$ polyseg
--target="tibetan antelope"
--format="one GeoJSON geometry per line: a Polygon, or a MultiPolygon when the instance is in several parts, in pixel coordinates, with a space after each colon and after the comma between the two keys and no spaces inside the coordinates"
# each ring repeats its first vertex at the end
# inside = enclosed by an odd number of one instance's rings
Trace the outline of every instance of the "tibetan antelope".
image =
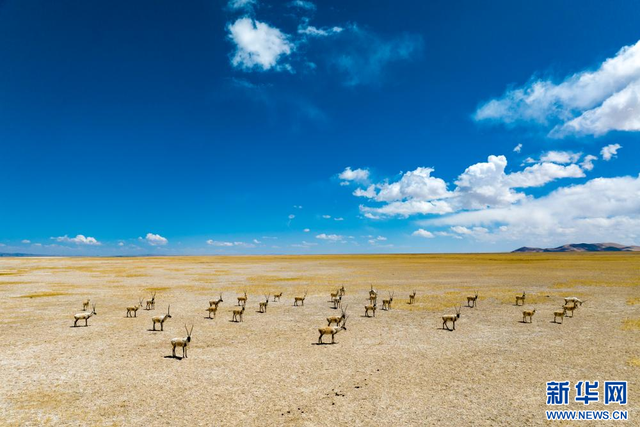
{"type": "Polygon", "coordinates": [[[74,315],[74,327],[76,327],[79,320],[85,320],[85,326],[88,326],[88,319],[94,315],[98,315],[97,314],[95,310],[95,304],[92,305],[92,310],[91,312],[87,311],[82,312],[74,315]]]}
{"type": "Polygon", "coordinates": [[[467,296],[467,306],[471,308],[475,308],[477,305],[478,293],[476,290],[474,296],[467,296]]]}
{"type": "Polygon", "coordinates": [[[220,303],[224,301],[223,300],[222,293],[220,293],[220,295],[218,299],[212,300],[209,301],[210,307],[214,306],[217,308],[220,303]]]}
{"type": "Polygon", "coordinates": [[[127,310],[126,317],[137,317],[137,313],[138,309],[142,307],[143,303],[143,298],[139,298],[139,303],[133,306],[129,306],[125,309],[127,310]],[[133,316],[130,315],[133,314],[133,316]]]}
{"type": "Polygon", "coordinates": [[[454,307],[456,312],[455,314],[444,315],[442,316],[443,324],[443,329],[446,329],[450,331],[455,329],[455,325],[456,321],[460,318],[461,311],[461,307],[454,307]],[[452,329],[449,329],[448,325],[448,321],[452,323],[452,329]]]}
{"type": "Polygon", "coordinates": [[[234,308],[232,311],[233,314],[232,319],[233,322],[243,322],[243,314],[245,310],[245,306],[243,305],[239,308],[234,308]]]}
{"type": "Polygon", "coordinates": [[[342,296],[338,296],[332,299],[333,307],[335,309],[336,309],[340,308],[341,304],[342,296]]]}
{"type": "Polygon", "coordinates": [[[567,309],[563,306],[563,309],[561,310],[554,311],[554,318],[553,322],[556,323],[563,323],[563,318],[565,317],[567,309]],[[558,317],[561,321],[559,322],[557,322],[558,317]]]}
{"type": "Polygon", "coordinates": [[[344,285],[342,286],[341,287],[338,292],[339,292],[338,296],[344,296],[346,292],[345,289],[344,285]]]}
{"type": "Polygon", "coordinates": [[[386,311],[391,309],[391,305],[393,301],[394,291],[392,294],[390,291],[389,296],[389,298],[387,299],[383,299],[382,311],[383,310],[385,310],[386,311]]]}
{"type": "Polygon", "coordinates": [[[573,305],[580,305],[580,307],[583,303],[583,301],[576,297],[566,297],[568,298],[564,298],[565,304],[566,305],[570,303],[573,303],[573,305]]]}
{"type": "Polygon", "coordinates": [[[409,295],[409,304],[413,304],[415,303],[416,291],[414,290],[412,294],[409,295]]]}
{"type": "Polygon", "coordinates": [[[330,301],[332,301],[339,296],[340,292],[340,289],[339,289],[334,292],[331,292],[330,295],[330,301]]]}
{"type": "Polygon", "coordinates": [[[348,316],[344,320],[341,326],[330,326],[319,328],[318,330],[320,334],[318,340],[318,344],[323,344],[322,339],[324,335],[331,335],[332,340],[330,344],[335,344],[335,335],[341,331],[346,329],[346,322],[348,316]]]}
{"type": "Polygon", "coordinates": [[[265,301],[259,302],[259,312],[261,313],[265,313],[267,312],[267,308],[269,301],[270,295],[266,295],[265,297],[265,301]]]}
{"type": "Polygon", "coordinates": [[[280,301],[281,296],[282,298],[283,292],[279,292],[279,293],[273,295],[273,302],[280,301]]]}
{"type": "Polygon", "coordinates": [[[174,338],[171,340],[172,348],[172,354],[175,359],[176,357],[175,350],[176,352],[176,347],[182,347],[183,351],[183,358],[187,358],[187,348],[191,340],[191,336],[193,329],[193,324],[190,331],[185,324],[185,328],[188,335],[184,338],[174,338]]]}
{"type": "Polygon", "coordinates": [[[567,312],[571,312],[571,316],[566,316],[572,318],[574,315],[574,311],[579,307],[574,304],[570,305],[569,304],[565,304],[563,307],[567,312]]]}
{"type": "Polygon", "coordinates": [[[155,299],[156,293],[154,292],[151,299],[146,301],[146,310],[150,310],[155,309],[155,299]]]}
{"type": "Polygon", "coordinates": [[[306,298],[308,292],[306,290],[304,294],[302,297],[298,296],[294,297],[294,306],[298,306],[300,302],[300,305],[304,306],[304,302],[306,298]]]}
{"type": "Polygon", "coordinates": [[[89,307],[90,303],[90,299],[86,299],[83,303],[83,307],[82,309],[83,311],[87,311],[89,307]]]}
{"type": "Polygon", "coordinates": [[[371,288],[369,292],[369,296],[370,300],[372,299],[377,300],[377,295],[378,295],[377,291],[373,289],[373,285],[371,285],[371,288]]]}
{"type": "Polygon", "coordinates": [[[216,317],[216,313],[218,308],[218,305],[215,304],[210,306],[205,310],[208,312],[208,318],[210,319],[212,318],[211,316],[213,313],[213,317],[214,319],[216,317]]]}
{"type": "Polygon", "coordinates": [[[524,291],[523,291],[522,295],[516,295],[515,299],[516,303],[516,305],[524,305],[526,295],[524,291]],[[519,303],[521,302],[522,304],[519,303]]]}
{"type": "Polygon", "coordinates": [[[527,316],[529,318],[529,322],[528,323],[532,323],[532,316],[535,314],[536,310],[537,309],[532,309],[534,310],[524,310],[523,313],[523,323],[527,323],[526,321],[527,316]]]}
{"type": "Polygon", "coordinates": [[[376,317],[377,302],[372,304],[368,305],[365,305],[365,317],[370,317],[369,315],[369,311],[371,311],[373,315],[373,317],[376,317]]]}
{"type": "Polygon", "coordinates": [[[161,331],[163,331],[163,325],[164,323],[167,319],[172,317],[170,314],[170,306],[169,304],[167,314],[159,316],[156,316],[152,317],[153,327],[153,331],[156,331],[155,326],[156,328],[156,323],[160,323],[161,331]]]}
{"type": "Polygon", "coordinates": [[[244,291],[244,296],[241,296],[237,297],[237,301],[238,301],[237,305],[240,306],[245,306],[248,298],[247,295],[246,291],[244,291]]]}
{"type": "Polygon", "coordinates": [[[331,326],[334,322],[338,327],[346,318],[346,311],[347,307],[343,308],[345,309],[341,309],[342,313],[341,316],[332,316],[327,318],[328,324],[328,326],[331,326]]]}

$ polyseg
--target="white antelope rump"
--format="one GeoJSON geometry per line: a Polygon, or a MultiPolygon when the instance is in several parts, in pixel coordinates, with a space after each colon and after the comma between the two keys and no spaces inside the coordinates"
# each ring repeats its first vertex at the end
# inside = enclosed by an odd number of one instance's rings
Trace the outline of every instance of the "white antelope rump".
{"type": "Polygon", "coordinates": [[[370,310],[375,318],[376,316],[377,303],[372,303],[374,304],[365,305],[365,317],[370,317],[369,314],[370,310]]]}
{"type": "Polygon", "coordinates": [[[176,347],[182,347],[183,351],[183,358],[187,358],[187,348],[191,340],[191,336],[193,329],[193,324],[190,331],[185,324],[185,328],[188,335],[184,338],[174,338],[171,340],[172,348],[172,356],[176,359],[176,347]]]}
{"type": "Polygon", "coordinates": [[[243,322],[243,314],[245,310],[245,306],[243,305],[239,308],[234,308],[232,311],[232,321],[235,322],[243,322]]]}
{"type": "Polygon", "coordinates": [[[172,317],[170,314],[170,306],[169,304],[167,314],[159,316],[156,316],[152,317],[153,327],[153,331],[156,331],[156,324],[159,323],[161,328],[161,331],[163,331],[163,325],[164,323],[167,319],[172,317]]]}
{"type": "Polygon", "coordinates": [[[341,304],[342,296],[338,296],[332,299],[333,308],[336,309],[340,308],[341,304]]]}
{"type": "Polygon", "coordinates": [[[219,298],[214,300],[210,300],[209,303],[210,307],[214,306],[217,308],[218,305],[222,302],[223,302],[223,297],[221,292],[219,298]]]}
{"type": "Polygon", "coordinates": [[[565,316],[567,311],[565,307],[562,308],[564,309],[560,310],[554,311],[554,318],[553,323],[558,323],[562,324],[563,323],[563,319],[565,316]],[[559,322],[557,322],[558,317],[561,321],[559,322]]]}
{"type": "Polygon", "coordinates": [[[412,294],[409,295],[409,304],[413,304],[415,303],[416,291],[414,290],[412,294]]]}
{"type": "Polygon", "coordinates": [[[279,293],[273,295],[273,302],[280,301],[281,296],[282,298],[283,292],[279,292],[279,293]]]}
{"type": "Polygon", "coordinates": [[[299,304],[302,306],[304,306],[304,302],[308,293],[306,290],[304,294],[302,297],[298,296],[294,297],[294,306],[298,306],[299,304]]]}
{"type": "Polygon", "coordinates": [[[570,304],[568,303],[573,303],[573,305],[582,305],[584,301],[583,301],[576,297],[566,297],[568,298],[564,298],[565,304],[566,305],[570,304]]]}
{"type": "Polygon", "coordinates": [[[327,318],[328,324],[328,326],[331,326],[335,322],[336,326],[340,326],[341,322],[343,322],[346,318],[346,311],[347,307],[343,308],[345,309],[341,309],[342,313],[341,316],[331,316],[327,318]]]}
{"type": "Polygon", "coordinates": [[[386,311],[391,309],[391,305],[393,301],[394,292],[390,292],[389,294],[389,298],[387,299],[383,299],[383,303],[382,310],[384,310],[386,311]]]}
{"type": "Polygon", "coordinates": [[[342,326],[330,326],[319,328],[318,330],[320,334],[318,340],[318,344],[323,344],[322,339],[324,335],[331,335],[331,344],[335,344],[335,335],[341,331],[346,329],[346,323],[348,316],[343,320],[342,326]]]}
{"type": "Polygon", "coordinates": [[[524,305],[526,295],[524,291],[523,291],[522,295],[516,295],[515,298],[516,306],[520,305],[524,305]]]}
{"type": "Polygon", "coordinates": [[[377,300],[377,296],[378,294],[376,290],[374,290],[372,285],[371,284],[371,288],[369,292],[369,296],[370,300],[372,299],[377,300]]]}
{"type": "Polygon", "coordinates": [[[155,309],[155,299],[156,293],[154,292],[151,299],[146,301],[146,310],[150,310],[155,309]]]}
{"type": "Polygon", "coordinates": [[[143,298],[139,298],[139,303],[133,306],[129,306],[125,309],[127,310],[126,317],[137,317],[137,311],[142,307],[143,303],[143,298]]]}
{"type": "Polygon", "coordinates": [[[523,323],[527,323],[526,321],[527,316],[529,318],[529,322],[528,323],[532,323],[532,318],[536,311],[536,309],[532,309],[534,310],[524,310],[523,313],[523,323]]]}
{"type": "Polygon", "coordinates": [[[265,301],[259,302],[259,312],[261,313],[265,313],[267,312],[267,308],[269,301],[270,295],[265,295],[265,301]]]}
{"type": "Polygon", "coordinates": [[[87,311],[89,307],[90,303],[90,299],[85,299],[87,300],[83,301],[83,306],[82,310],[85,311],[87,311]]]}
{"type": "Polygon", "coordinates": [[[237,301],[238,301],[237,305],[240,306],[245,306],[248,298],[246,291],[244,291],[244,295],[242,296],[237,297],[237,301]]]}
{"type": "Polygon", "coordinates": [[[90,312],[87,311],[75,314],[74,317],[74,327],[76,327],[79,320],[85,320],[85,327],[88,326],[88,319],[97,314],[95,310],[95,304],[93,304],[92,307],[92,311],[90,312]]]}
{"type": "Polygon", "coordinates": [[[475,308],[477,305],[478,293],[479,292],[475,291],[475,295],[471,296],[467,296],[467,306],[471,308],[475,308]]]}
{"type": "Polygon", "coordinates": [[[461,311],[461,307],[454,307],[456,312],[455,314],[444,315],[442,316],[443,324],[443,329],[446,329],[450,331],[455,330],[455,325],[456,321],[460,318],[461,311]],[[448,324],[450,321],[452,324],[452,329],[449,329],[448,324]]]}
{"type": "Polygon", "coordinates": [[[574,314],[574,311],[579,307],[574,304],[570,305],[569,304],[565,304],[563,307],[567,312],[571,312],[571,316],[566,316],[573,318],[574,314]]]}

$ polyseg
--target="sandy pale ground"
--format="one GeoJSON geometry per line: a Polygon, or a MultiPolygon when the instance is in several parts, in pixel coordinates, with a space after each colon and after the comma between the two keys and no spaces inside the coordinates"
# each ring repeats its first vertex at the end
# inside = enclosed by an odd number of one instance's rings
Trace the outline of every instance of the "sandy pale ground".
{"type": "MultiPolygon", "coordinates": [[[[564,425],[544,421],[546,381],[557,380],[628,380],[630,425],[640,425],[640,256],[636,254],[506,254],[478,255],[88,259],[0,259],[0,339],[3,345],[0,361],[0,425],[62,425],[371,426],[406,425],[473,426],[564,425]],[[326,317],[335,314],[328,301],[330,291],[344,284],[350,318],[333,345],[315,345],[326,317]],[[363,318],[366,294],[371,284],[386,298],[388,291],[396,291],[391,312],[378,310],[376,318],[363,318]],[[475,290],[480,294],[477,309],[463,308],[455,333],[441,330],[441,318],[475,290]],[[564,296],[581,296],[587,303],[561,325],[550,323],[564,296]],[[171,359],[171,338],[184,336],[184,324],[195,325],[188,359],[171,359]],[[139,310],[137,319],[125,318],[125,307],[157,291],[156,311],[139,310]],[[70,327],[85,298],[95,301],[98,314],[89,320],[89,327],[70,327]],[[244,289],[250,294],[243,323],[232,323],[230,309],[244,289]],[[522,307],[514,307],[515,294],[527,291],[527,308],[537,308],[532,324],[522,324],[522,307]],[[170,303],[173,317],[165,323],[165,332],[150,332],[152,315],[162,314],[170,303]],[[256,313],[263,294],[284,291],[281,303],[270,303],[266,314],[256,313]],[[223,291],[225,297],[215,320],[205,319],[208,301],[223,291]],[[292,307],[294,295],[310,292],[304,307],[292,307]],[[408,295],[414,288],[418,294],[416,305],[407,305],[408,295]]],[[[619,409],[596,402],[587,409],[619,409]]],[[[582,404],[572,403],[567,409],[586,409],[582,404]]]]}

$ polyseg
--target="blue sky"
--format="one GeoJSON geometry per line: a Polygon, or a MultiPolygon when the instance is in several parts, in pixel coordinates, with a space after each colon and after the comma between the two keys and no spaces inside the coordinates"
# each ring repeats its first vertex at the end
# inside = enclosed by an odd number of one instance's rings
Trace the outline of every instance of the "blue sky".
{"type": "Polygon", "coordinates": [[[615,241],[640,244],[640,43],[640,4],[632,1],[533,2],[415,1],[302,1],[64,1],[0,0],[0,251],[74,255],[431,252],[506,251],[522,246],[553,246],[571,242],[615,241]]]}

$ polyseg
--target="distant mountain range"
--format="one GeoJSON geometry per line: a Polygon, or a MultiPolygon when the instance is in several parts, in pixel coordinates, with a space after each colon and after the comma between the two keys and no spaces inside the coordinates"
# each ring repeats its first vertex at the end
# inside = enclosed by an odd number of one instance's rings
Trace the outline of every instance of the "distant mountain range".
{"type": "Polygon", "coordinates": [[[577,244],[568,244],[554,248],[546,248],[522,247],[513,251],[514,253],[523,252],[618,252],[623,251],[627,252],[640,251],[640,246],[627,246],[615,243],[579,243],[577,244]]]}
{"type": "Polygon", "coordinates": [[[42,257],[43,255],[32,254],[24,253],[0,253],[0,257],[42,257]]]}

